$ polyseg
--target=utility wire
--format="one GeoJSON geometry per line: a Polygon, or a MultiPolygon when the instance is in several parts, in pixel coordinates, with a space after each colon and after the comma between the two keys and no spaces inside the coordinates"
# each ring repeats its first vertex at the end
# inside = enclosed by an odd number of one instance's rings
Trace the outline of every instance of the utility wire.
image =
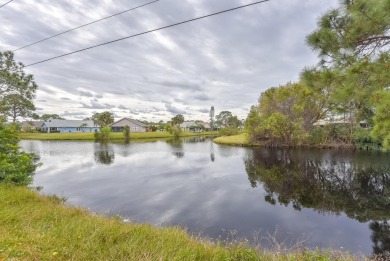
{"type": "Polygon", "coordinates": [[[213,16],[232,11],[246,7],[270,1],[271,0],[261,0],[263,1],[258,1],[253,3],[240,6],[233,8],[228,9],[214,13],[187,20],[158,28],[128,36],[120,38],[92,46],[67,53],[43,60],[33,63],[24,66],[24,67],[28,67],[45,62],[56,59],[73,54],[105,45],[106,45],[127,39],[132,38],[153,32],[162,30],[168,28],[187,23],[205,18],[213,16]]]}
{"type": "Polygon", "coordinates": [[[14,50],[12,51],[14,52],[31,46],[42,42],[56,37],[61,35],[78,29],[95,23],[108,19],[127,12],[146,6],[159,1],[160,0],[154,0],[156,1],[149,2],[145,4],[129,9],[123,11],[106,17],[96,20],[80,26],[67,30],[62,32],[43,39],[32,43],[21,47],[14,50]]]}
{"type": "Polygon", "coordinates": [[[2,5],[0,7],[1,8],[13,1],[14,0],[11,0],[2,5]]]}

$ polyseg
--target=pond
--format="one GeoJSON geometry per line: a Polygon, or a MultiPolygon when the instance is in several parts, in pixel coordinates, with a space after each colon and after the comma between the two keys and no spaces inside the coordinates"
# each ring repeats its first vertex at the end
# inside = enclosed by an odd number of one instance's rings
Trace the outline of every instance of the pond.
{"type": "Polygon", "coordinates": [[[120,215],[124,219],[161,226],[181,226],[187,228],[189,233],[213,239],[232,240],[247,240],[252,243],[271,247],[270,236],[289,247],[300,241],[307,247],[335,248],[368,255],[390,251],[390,154],[381,153],[357,152],[329,150],[298,150],[230,147],[214,144],[210,138],[198,137],[184,139],[141,142],[100,144],[91,142],[61,141],[20,141],[25,151],[35,152],[42,163],[35,176],[33,186],[42,186],[44,194],[56,194],[67,198],[67,203],[89,209],[94,212],[110,215],[120,215]]]}

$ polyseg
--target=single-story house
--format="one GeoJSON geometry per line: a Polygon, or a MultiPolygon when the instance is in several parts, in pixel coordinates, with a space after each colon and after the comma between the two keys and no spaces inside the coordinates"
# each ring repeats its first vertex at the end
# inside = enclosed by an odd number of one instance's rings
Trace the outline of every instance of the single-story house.
{"type": "Polygon", "coordinates": [[[45,121],[23,121],[21,124],[21,131],[24,132],[33,132],[40,131],[42,126],[44,122],[45,121]]]}
{"type": "Polygon", "coordinates": [[[111,128],[113,132],[122,132],[125,126],[129,126],[130,130],[130,132],[145,132],[149,131],[149,126],[137,120],[125,117],[126,118],[123,118],[110,125],[111,128]]]}
{"type": "Polygon", "coordinates": [[[94,124],[93,121],[89,120],[65,120],[49,119],[48,121],[44,122],[41,128],[44,131],[48,133],[54,133],[79,132],[96,132],[100,131],[100,127],[94,124]]]}
{"type": "Polygon", "coordinates": [[[180,123],[180,127],[183,131],[192,132],[202,132],[203,128],[201,125],[194,121],[184,121],[181,125],[180,123]]]}
{"type": "Polygon", "coordinates": [[[204,131],[210,131],[211,129],[211,127],[209,123],[201,121],[196,121],[197,124],[202,127],[204,131]]]}

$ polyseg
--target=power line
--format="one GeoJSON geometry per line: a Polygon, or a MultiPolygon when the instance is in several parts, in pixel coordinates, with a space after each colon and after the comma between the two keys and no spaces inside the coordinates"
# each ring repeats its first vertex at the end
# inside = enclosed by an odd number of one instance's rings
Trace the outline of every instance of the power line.
{"type": "Polygon", "coordinates": [[[13,1],[14,0],[11,0],[2,5],[0,7],[1,8],[13,1]]]}
{"type": "Polygon", "coordinates": [[[205,18],[213,16],[232,11],[246,7],[270,1],[271,0],[261,0],[263,1],[258,1],[253,3],[240,6],[233,8],[228,9],[214,13],[187,20],[158,28],[128,36],[120,38],[110,41],[99,44],[74,51],[43,60],[23,66],[27,67],[46,62],[52,60],[56,59],[73,54],[105,45],[106,45],[127,39],[132,38],[153,32],[159,31],[168,28],[187,23],[205,18]]]}
{"type": "Polygon", "coordinates": [[[14,50],[12,51],[14,52],[31,46],[42,42],[56,37],[63,34],[70,32],[89,25],[108,19],[127,12],[146,6],[159,1],[160,0],[154,0],[156,1],[149,2],[145,4],[129,9],[126,10],[109,16],[93,21],[83,25],[79,26],[51,36],[38,41],[32,43],[21,47],[14,50]]]}

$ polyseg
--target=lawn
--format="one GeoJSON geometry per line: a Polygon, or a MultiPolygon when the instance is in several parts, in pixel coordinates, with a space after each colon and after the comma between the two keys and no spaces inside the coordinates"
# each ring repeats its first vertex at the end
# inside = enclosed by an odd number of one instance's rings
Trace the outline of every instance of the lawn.
{"type": "Polygon", "coordinates": [[[213,140],[215,143],[228,145],[239,146],[249,146],[249,141],[248,136],[246,133],[242,133],[238,135],[228,136],[224,136],[216,138],[213,140]]]}
{"type": "MultiPolygon", "coordinates": [[[[94,133],[83,133],[77,132],[79,133],[20,133],[19,136],[20,139],[29,140],[94,140],[94,133]]],[[[167,138],[173,138],[173,135],[167,132],[134,132],[130,134],[130,139],[146,139],[167,138]]],[[[203,132],[199,133],[183,132],[180,137],[205,136],[210,136],[217,135],[217,132],[203,132]]],[[[110,133],[110,140],[124,140],[124,136],[123,133],[110,133]]]]}

